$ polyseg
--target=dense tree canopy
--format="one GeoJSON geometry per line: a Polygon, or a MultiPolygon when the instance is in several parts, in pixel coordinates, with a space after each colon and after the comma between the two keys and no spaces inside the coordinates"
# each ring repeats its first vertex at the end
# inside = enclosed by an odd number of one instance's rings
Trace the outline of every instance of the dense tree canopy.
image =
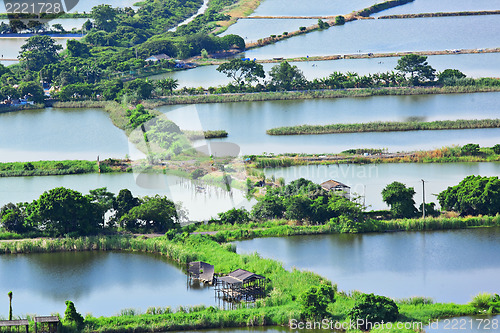
{"type": "Polygon", "coordinates": [[[29,38],[25,44],[21,46],[21,52],[20,50],[19,60],[26,63],[26,65],[29,70],[38,71],[43,68],[43,66],[57,62],[59,59],[58,51],[62,49],[63,47],[55,42],[51,37],[36,35],[29,38]]]}
{"type": "Polygon", "coordinates": [[[238,59],[232,59],[231,61],[223,63],[217,67],[217,71],[218,71],[235,80],[236,85],[240,86],[244,84],[244,82],[250,83],[258,80],[265,77],[265,73],[262,65],[253,61],[238,59]]]}
{"type": "Polygon", "coordinates": [[[351,321],[358,324],[358,329],[365,331],[370,331],[374,323],[392,322],[397,320],[399,313],[398,308],[394,301],[386,297],[372,294],[362,294],[356,298],[354,306],[349,312],[349,316],[351,321]]]}
{"type": "Polygon", "coordinates": [[[395,181],[384,188],[382,192],[383,201],[390,206],[391,212],[394,217],[403,218],[410,218],[415,216],[417,211],[413,197],[416,193],[412,187],[407,188],[404,184],[395,181]]]}
{"type": "Polygon", "coordinates": [[[400,58],[398,61],[398,64],[395,69],[405,74],[410,74],[410,83],[414,85],[419,85],[426,81],[433,81],[435,78],[435,70],[429,65],[427,61],[427,57],[414,54],[410,54],[400,58]]]}
{"type": "Polygon", "coordinates": [[[284,90],[288,90],[300,88],[304,86],[306,82],[305,78],[302,72],[295,65],[291,66],[288,62],[284,61],[279,64],[272,67],[269,74],[271,77],[271,84],[275,86],[277,89],[284,90]]]}
{"type": "Polygon", "coordinates": [[[465,178],[456,186],[450,187],[438,194],[438,199],[442,209],[457,212],[462,216],[473,215],[473,216],[481,214],[486,215],[495,215],[500,213],[500,181],[498,177],[484,177],[471,175],[465,178]]]}

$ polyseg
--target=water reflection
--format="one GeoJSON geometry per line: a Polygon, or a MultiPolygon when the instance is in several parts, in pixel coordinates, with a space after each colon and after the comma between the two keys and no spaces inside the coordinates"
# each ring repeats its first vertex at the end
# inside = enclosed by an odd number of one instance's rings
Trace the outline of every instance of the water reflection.
{"type": "Polygon", "coordinates": [[[187,279],[185,273],[175,264],[157,255],[113,252],[69,252],[61,253],[14,255],[0,255],[0,292],[4,294],[11,289],[14,293],[15,315],[27,313],[48,314],[55,312],[63,313],[65,300],[72,300],[82,314],[91,312],[95,315],[113,315],[125,308],[134,308],[144,312],[150,306],[174,307],[203,304],[210,305],[215,302],[213,289],[201,288],[188,289],[186,285],[187,279]]]}
{"type": "Polygon", "coordinates": [[[426,232],[406,232],[379,234],[298,236],[283,238],[264,238],[237,242],[237,253],[249,253],[256,251],[263,256],[282,261],[288,269],[294,267],[315,272],[328,278],[338,285],[339,289],[347,291],[355,289],[365,292],[372,292],[396,298],[405,298],[413,296],[422,296],[431,297],[437,302],[450,302],[465,303],[471,300],[473,296],[481,292],[497,292],[499,286],[496,278],[500,273],[500,258],[485,257],[483,253],[495,253],[500,250],[500,228],[426,232]],[[469,281],[477,281],[473,285],[469,281]]]}

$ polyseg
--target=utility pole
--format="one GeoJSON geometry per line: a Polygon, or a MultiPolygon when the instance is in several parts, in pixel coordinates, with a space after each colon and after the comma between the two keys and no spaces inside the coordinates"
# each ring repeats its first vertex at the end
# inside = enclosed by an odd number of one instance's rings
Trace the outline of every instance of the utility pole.
{"type": "Polygon", "coordinates": [[[423,195],[423,203],[422,205],[423,217],[421,217],[425,219],[425,182],[422,178],[421,181],[422,181],[423,195]]]}

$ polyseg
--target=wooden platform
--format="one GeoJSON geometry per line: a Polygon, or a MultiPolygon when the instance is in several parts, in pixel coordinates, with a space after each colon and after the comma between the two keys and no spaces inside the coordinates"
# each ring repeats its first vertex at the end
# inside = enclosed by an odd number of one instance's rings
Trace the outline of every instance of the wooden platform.
{"type": "Polygon", "coordinates": [[[29,331],[29,323],[27,319],[22,319],[20,320],[6,320],[0,321],[0,327],[18,327],[18,332],[20,327],[25,326],[26,333],[30,332],[29,331]]]}
{"type": "Polygon", "coordinates": [[[40,332],[43,332],[54,333],[58,331],[58,326],[60,321],[58,317],[56,316],[40,316],[34,318],[35,324],[35,333],[38,333],[38,324],[40,324],[40,332]]]}

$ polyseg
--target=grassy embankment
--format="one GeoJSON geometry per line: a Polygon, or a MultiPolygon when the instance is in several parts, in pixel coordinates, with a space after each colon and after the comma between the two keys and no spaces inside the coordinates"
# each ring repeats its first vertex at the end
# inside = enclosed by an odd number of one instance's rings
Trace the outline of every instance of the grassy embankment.
{"type": "MultiPolygon", "coordinates": [[[[268,297],[257,301],[254,305],[226,311],[204,306],[188,307],[181,307],[174,311],[169,308],[149,308],[146,314],[134,315],[126,314],[119,316],[96,318],[90,315],[86,316],[84,332],[144,332],[227,327],[262,326],[267,325],[287,325],[290,319],[300,319],[302,309],[297,301],[299,295],[310,287],[331,282],[312,272],[293,270],[287,272],[280,263],[273,260],[260,258],[257,254],[247,255],[238,255],[231,244],[218,244],[208,236],[193,235],[189,236],[184,235],[173,239],[159,238],[147,239],[123,237],[94,237],[74,239],[69,238],[0,242],[0,253],[23,253],[98,250],[102,251],[113,250],[150,252],[159,253],[182,264],[192,261],[200,260],[214,264],[216,272],[226,273],[237,268],[242,268],[265,276],[269,279],[268,290],[268,297]]],[[[431,319],[465,315],[477,314],[479,310],[470,305],[444,304],[432,304],[421,302],[422,298],[411,300],[402,300],[398,302],[401,321],[427,321],[431,319]]],[[[349,311],[359,293],[337,292],[335,296],[336,302],[329,305],[328,312],[333,320],[345,323],[349,311]]]]}
{"type": "Polygon", "coordinates": [[[416,18],[439,17],[465,16],[489,15],[500,15],[500,10],[492,10],[490,11],[473,11],[451,12],[445,12],[429,13],[407,14],[390,15],[382,16],[378,17],[378,19],[397,19],[416,18]]]}
{"type": "Polygon", "coordinates": [[[98,167],[96,161],[72,160],[67,160],[63,161],[44,161],[22,162],[16,162],[0,163],[0,177],[29,176],[65,175],[68,174],[78,174],[98,172],[98,167]]]}
{"type": "Polygon", "coordinates": [[[233,5],[227,8],[222,14],[227,15],[231,18],[228,20],[222,21],[218,21],[217,24],[219,26],[214,32],[215,34],[219,34],[225,31],[228,27],[237,22],[238,18],[242,17],[246,17],[253,13],[260,4],[261,0],[239,0],[233,5]]]}
{"type": "Polygon", "coordinates": [[[205,95],[175,95],[163,98],[145,101],[143,104],[148,108],[152,108],[164,105],[193,104],[242,102],[257,101],[286,100],[300,100],[326,98],[337,98],[360,97],[383,96],[422,95],[464,93],[489,92],[496,92],[500,91],[500,86],[447,86],[443,87],[401,87],[379,88],[364,88],[337,90],[288,91],[276,92],[242,93],[236,93],[205,95]]]}
{"type": "Polygon", "coordinates": [[[449,120],[426,122],[417,121],[397,122],[376,122],[364,123],[342,124],[316,125],[304,125],[280,127],[267,130],[266,133],[269,135],[309,135],[326,134],[349,133],[378,132],[418,131],[425,130],[449,130],[472,129],[496,128],[500,127],[500,119],[494,119],[466,120],[460,119],[458,120],[449,120]]]}
{"type": "MultiPolygon", "coordinates": [[[[278,237],[298,235],[331,234],[339,233],[335,223],[328,223],[321,225],[298,224],[294,221],[282,220],[273,220],[261,223],[253,222],[245,224],[232,225],[230,224],[217,224],[215,223],[198,225],[195,231],[200,232],[216,231],[218,233],[213,236],[218,242],[227,242],[246,239],[265,237],[278,237]]],[[[500,216],[465,217],[438,217],[436,218],[430,217],[423,219],[405,219],[383,220],[368,219],[361,227],[362,233],[381,232],[408,231],[422,231],[463,229],[481,227],[489,227],[500,226],[500,216]]]]}
{"type": "Polygon", "coordinates": [[[495,162],[500,161],[500,155],[495,153],[491,147],[482,147],[477,155],[468,155],[463,153],[460,147],[445,147],[435,150],[393,154],[387,153],[369,153],[373,155],[364,156],[362,152],[367,150],[360,149],[360,153],[355,149],[339,154],[314,155],[300,154],[291,154],[271,156],[245,156],[252,158],[251,163],[246,165],[250,168],[257,168],[259,169],[269,167],[275,168],[308,165],[320,165],[341,164],[354,163],[358,164],[383,163],[437,163],[476,162],[495,162]]]}

